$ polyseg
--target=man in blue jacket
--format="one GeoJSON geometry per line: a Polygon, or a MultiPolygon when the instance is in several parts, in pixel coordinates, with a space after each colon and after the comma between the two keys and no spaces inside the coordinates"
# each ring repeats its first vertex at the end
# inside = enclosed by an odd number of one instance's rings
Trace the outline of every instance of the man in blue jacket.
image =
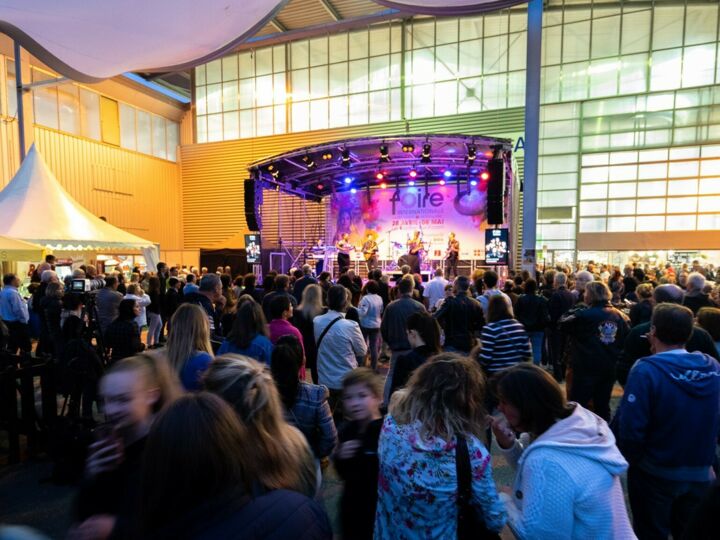
{"type": "Polygon", "coordinates": [[[685,344],[693,331],[693,314],[689,308],[671,304],[660,304],[655,308],[648,337],[653,355],[638,360],[630,373],[623,398],[613,423],[618,446],[630,465],[628,473],[628,487],[635,531],[639,538],[667,538],[671,531],[674,538],[680,538],[692,512],[714,479],[712,468],[720,425],[720,364],[706,353],[685,351],[685,344]]]}

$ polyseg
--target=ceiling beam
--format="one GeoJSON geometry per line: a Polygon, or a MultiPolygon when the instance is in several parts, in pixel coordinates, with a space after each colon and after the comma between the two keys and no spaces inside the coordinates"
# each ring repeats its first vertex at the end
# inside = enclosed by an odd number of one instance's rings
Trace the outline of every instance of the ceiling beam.
{"type": "Polygon", "coordinates": [[[275,28],[280,32],[286,32],[289,30],[275,18],[272,18],[269,22],[269,24],[275,28]]]}
{"type": "Polygon", "coordinates": [[[321,4],[328,13],[336,22],[342,19],[341,15],[339,13],[335,7],[331,4],[330,0],[318,0],[321,4]]]}

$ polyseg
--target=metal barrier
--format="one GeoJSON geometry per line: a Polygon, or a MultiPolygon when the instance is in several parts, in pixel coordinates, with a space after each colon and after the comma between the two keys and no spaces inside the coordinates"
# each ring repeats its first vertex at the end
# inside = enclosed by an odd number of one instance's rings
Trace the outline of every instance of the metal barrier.
{"type": "Polygon", "coordinates": [[[8,432],[9,452],[9,463],[16,463],[20,461],[20,435],[26,436],[28,453],[32,455],[38,452],[42,445],[41,437],[57,416],[57,397],[53,362],[49,360],[0,353],[0,429],[8,432]],[[37,411],[35,398],[36,378],[38,379],[41,396],[41,415],[37,411]]]}

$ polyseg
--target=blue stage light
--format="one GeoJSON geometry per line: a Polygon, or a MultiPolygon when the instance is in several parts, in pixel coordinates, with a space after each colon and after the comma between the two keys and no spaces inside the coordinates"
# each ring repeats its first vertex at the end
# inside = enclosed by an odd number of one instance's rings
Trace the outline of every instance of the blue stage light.
{"type": "Polygon", "coordinates": [[[443,173],[446,178],[450,178],[452,176],[452,172],[449,170],[447,170],[443,173]]]}
{"type": "Polygon", "coordinates": [[[411,180],[410,182],[409,180],[409,186],[414,186],[415,184],[415,182],[411,180]]]}
{"type": "Polygon", "coordinates": [[[356,188],[353,188],[350,190],[352,194],[355,194],[357,192],[356,188]]]}
{"type": "Polygon", "coordinates": [[[350,176],[344,178],[345,185],[346,184],[351,184],[353,181],[352,177],[348,177],[350,176]]]}
{"type": "Polygon", "coordinates": [[[471,186],[477,186],[477,181],[475,180],[471,180],[470,183],[471,186]]]}

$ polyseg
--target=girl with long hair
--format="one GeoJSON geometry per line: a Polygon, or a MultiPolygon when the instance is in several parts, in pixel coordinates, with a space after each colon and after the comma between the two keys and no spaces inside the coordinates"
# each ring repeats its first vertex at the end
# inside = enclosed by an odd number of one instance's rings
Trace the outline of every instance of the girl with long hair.
{"type": "Polygon", "coordinates": [[[262,496],[249,497],[251,472],[254,467],[249,450],[253,443],[246,428],[229,405],[217,396],[203,392],[181,398],[157,419],[148,437],[143,470],[139,536],[143,538],[165,539],[194,538],[265,538],[269,536],[292,540],[331,540],[332,532],[327,515],[318,503],[301,494],[284,490],[274,490],[262,496]]]}
{"type": "Polygon", "coordinates": [[[261,492],[277,489],[290,489],[313,497],[317,490],[317,474],[312,452],[302,433],[284,420],[280,396],[270,374],[263,364],[244,356],[229,354],[217,357],[205,374],[204,381],[205,389],[220,396],[232,405],[248,432],[248,439],[254,443],[247,448],[248,460],[253,466],[248,473],[248,480],[255,490],[261,492]]]}
{"type": "Polygon", "coordinates": [[[317,361],[317,348],[314,333],[313,322],[314,318],[327,312],[323,305],[323,290],[319,285],[311,284],[304,288],[299,306],[293,312],[293,324],[300,332],[302,336],[306,360],[305,368],[311,370],[311,376],[314,383],[318,384],[317,361]]]}
{"type": "Polygon", "coordinates": [[[505,513],[497,495],[490,465],[490,454],[483,443],[486,422],[484,409],[485,379],[476,362],[452,353],[443,353],[417,369],[413,374],[406,388],[394,394],[382,429],[378,451],[380,464],[378,498],[375,526],[375,539],[380,540],[400,538],[458,538],[459,495],[457,467],[458,449],[466,449],[471,486],[471,495],[468,502],[474,512],[482,514],[484,526],[490,531],[499,532],[505,524],[505,513]]]}
{"type": "Polygon", "coordinates": [[[269,366],[273,346],[269,338],[269,331],[262,307],[255,301],[246,300],[241,304],[230,332],[219,348],[218,355],[230,353],[247,356],[265,364],[269,366]]]}
{"type": "Polygon", "coordinates": [[[195,304],[182,304],[172,317],[166,348],[167,356],[171,366],[177,374],[184,388],[189,391],[196,391],[201,389],[201,376],[213,360],[208,319],[203,309],[195,304]]]}
{"type": "Polygon", "coordinates": [[[615,444],[615,438],[605,421],[576,403],[568,403],[560,386],[549,373],[534,365],[522,364],[498,374],[492,383],[504,418],[491,419],[492,429],[503,454],[516,472],[513,489],[501,495],[507,508],[510,527],[518,539],[535,538],[566,538],[570,539],[599,538],[635,538],[627,513],[620,476],[629,467],[615,444]],[[517,439],[516,433],[528,434],[517,439]]]}
{"type": "Polygon", "coordinates": [[[89,446],[84,478],[75,504],[75,516],[77,523],[71,531],[69,538],[121,538],[132,537],[129,527],[140,509],[140,485],[142,477],[141,467],[148,433],[157,414],[180,396],[180,390],[164,358],[147,354],[143,354],[124,359],[114,364],[102,378],[99,385],[106,422],[95,429],[96,442],[89,446]]]}
{"type": "Polygon", "coordinates": [[[322,459],[330,455],[337,442],[337,434],[328,402],[329,392],[325,386],[306,383],[297,377],[303,362],[303,353],[300,342],[293,336],[288,335],[280,338],[276,343],[272,353],[271,371],[284,406],[286,420],[304,434],[316,458],[322,459]]]}

